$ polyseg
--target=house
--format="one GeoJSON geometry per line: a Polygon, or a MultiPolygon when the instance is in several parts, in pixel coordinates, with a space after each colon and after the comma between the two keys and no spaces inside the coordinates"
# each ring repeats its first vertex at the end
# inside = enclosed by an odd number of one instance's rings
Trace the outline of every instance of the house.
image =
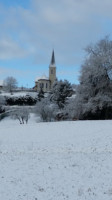
{"type": "Polygon", "coordinates": [[[49,92],[52,88],[54,81],[55,83],[56,77],[56,71],[55,58],[54,51],[53,49],[51,60],[49,67],[49,77],[44,76],[46,75],[36,78],[35,82],[35,86],[34,89],[38,92],[39,92],[41,88],[42,88],[44,92],[49,92]]]}

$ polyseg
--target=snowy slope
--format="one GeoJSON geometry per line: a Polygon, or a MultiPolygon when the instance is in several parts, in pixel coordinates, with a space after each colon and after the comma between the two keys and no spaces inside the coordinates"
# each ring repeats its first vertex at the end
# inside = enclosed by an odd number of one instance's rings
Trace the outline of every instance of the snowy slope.
{"type": "Polygon", "coordinates": [[[112,121],[86,121],[66,122],[44,123],[39,123],[31,122],[27,125],[19,125],[17,121],[6,120],[0,122],[0,200],[72,200],[112,200],[112,121]]]}
{"type": "Polygon", "coordinates": [[[2,96],[11,97],[11,98],[14,97],[26,97],[24,96],[28,95],[34,98],[37,97],[37,92],[26,92],[22,91],[24,92],[20,91],[22,92],[13,92],[13,94],[6,92],[2,92],[1,94],[2,96]]]}

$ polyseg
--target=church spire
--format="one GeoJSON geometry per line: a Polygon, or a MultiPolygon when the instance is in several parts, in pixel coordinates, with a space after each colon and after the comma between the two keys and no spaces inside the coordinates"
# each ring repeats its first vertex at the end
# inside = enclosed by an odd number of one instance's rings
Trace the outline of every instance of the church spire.
{"type": "Polygon", "coordinates": [[[51,61],[51,65],[54,65],[55,64],[55,60],[54,51],[53,49],[52,54],[51,61]]]}
{"type": "Polygon", "coordinates": [[[49,66],[49,76],[50,84],[50,88],[52,88],[54,81],[55,83],[56,77],[56,69],[55,62],[54,49],[52,52],[51,62],[49,66]]]}

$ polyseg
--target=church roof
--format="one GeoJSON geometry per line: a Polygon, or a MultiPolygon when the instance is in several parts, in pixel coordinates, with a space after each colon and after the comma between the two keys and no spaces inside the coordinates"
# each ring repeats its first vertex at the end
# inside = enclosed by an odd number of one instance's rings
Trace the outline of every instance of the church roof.
{"type": "Polygon", "coordinates": [[[46,75],[42,75],[44,76],[38,77],[36,78],[35,82],[39,81],[40,80],[49,80],[49,79],[46,75]]]}
{"type": "Polygon", "coordinates": [[[55,60],[54,49],[52,53],[51,61],[50,65],[55,65],[55,60]]]}

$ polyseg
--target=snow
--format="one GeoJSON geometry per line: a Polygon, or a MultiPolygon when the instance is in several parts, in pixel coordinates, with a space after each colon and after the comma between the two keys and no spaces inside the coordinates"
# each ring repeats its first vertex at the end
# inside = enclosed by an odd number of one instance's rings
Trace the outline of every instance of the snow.
{"type": "Polygon", "coordinates": [[[13,92],[13,94],[12,94],[8,92],[2,92],[0,95],[4,96],[13,97],[26,97],[24,96],[28,95],[35,98],[36,97],[38,93],[36,92],[28,92],[22,91],[20,92],[13,92]]]}
{"type": "Polygon", "coordinates": [[[55,62],[53,65],[51,62],[50,67],[52,67],[56,68],[55,62]]]}
{"type": "Polygon", "coordinates": [[[36,78],[35,82],[38,82],[40,80],[49,80],[49,79],[46,75],[42,75],[44,76],[38,77],[36,78]]]}
{"type": "Polygon", "coordinates": [[[37,123],[31,119],[28,124],[20,125],[18,121],[14,121],[10,119],[0,121],[0,199],[5,200],[77,200],[112,200],[112,120],[104,121],[85,121],[65,122],[37,123]]]}

